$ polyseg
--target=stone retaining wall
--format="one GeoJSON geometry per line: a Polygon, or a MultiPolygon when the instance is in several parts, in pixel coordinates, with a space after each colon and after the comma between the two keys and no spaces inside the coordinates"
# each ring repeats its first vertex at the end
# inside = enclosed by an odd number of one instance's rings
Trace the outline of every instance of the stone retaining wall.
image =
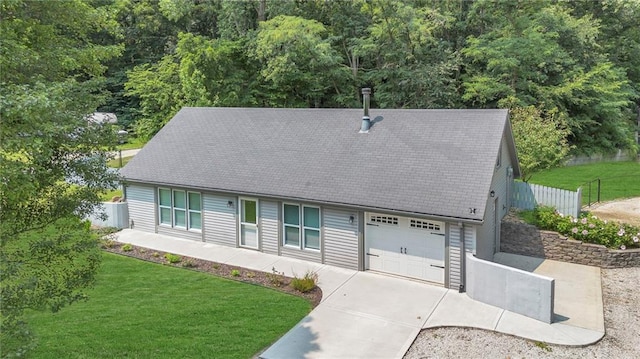
{"type": "Polygon", "coordinates": [[[614,250],[608,249],[604,246],[569,239],[556,232],[539,230],[534,226],[524,223],[517,223],[503,220],[502,225],[500,242],[500,251],[510,253],[568,262],[605,268],[640,267],[640,249],[614,250]]]}

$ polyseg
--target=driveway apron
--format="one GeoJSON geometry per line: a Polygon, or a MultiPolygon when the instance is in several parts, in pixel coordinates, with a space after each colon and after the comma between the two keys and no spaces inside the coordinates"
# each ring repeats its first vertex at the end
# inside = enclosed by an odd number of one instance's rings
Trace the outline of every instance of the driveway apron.
{"type": "Polygon", "coordinates": [[[446,289],[407,280],[403,280],[368,272],[358,272],[350,280],[333,292],[305,318],[273,345],[259,356],[264,359],[287,358],[401,358],[405,353],[428,318],[446,294],[446,289]]]}

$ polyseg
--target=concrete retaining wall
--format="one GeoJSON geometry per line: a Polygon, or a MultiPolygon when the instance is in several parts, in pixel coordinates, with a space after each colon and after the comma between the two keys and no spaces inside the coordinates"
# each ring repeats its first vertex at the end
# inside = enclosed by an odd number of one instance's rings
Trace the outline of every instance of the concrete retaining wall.
{"type": "Polygon", "coordinates": [[[554,296],[555,284],[554,279],[503,265],[479,259],[469,253],[466,258],[467,288],[467,293],[472,299],[533,318],[551,324],[554,314],[554,296]]]}
{"type": "Polygon", "coordinates": [[[570,239],[556,232],[539,230],[534,226],[524,223],[506,221],[502,222],[500,251],[509,253],[561,261],[604,268],[640,267],[640,249],[611,250],[601,245],[586,243],[570,239]]]}
{"type": "Polygon", "coordinates": [[[102,204],[104,213],[106,214],[106,219],[99,218],[100,211],[89,218],[93,225],[103,227],[115,227],[120,229],[124,228],[128,228],[129,224],[128,206],[126,202],[103,202],[102,204]]]}

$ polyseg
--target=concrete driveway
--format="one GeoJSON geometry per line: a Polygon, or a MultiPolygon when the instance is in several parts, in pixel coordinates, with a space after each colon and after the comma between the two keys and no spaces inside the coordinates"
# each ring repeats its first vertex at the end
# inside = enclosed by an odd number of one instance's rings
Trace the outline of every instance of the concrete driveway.
{"type": "Polygon", "coordinates": [[[277,358],[400,358],[406,352],[430,315],[447,293],[446,289],[421,283],[364,272],[357,272],[351,279],[332,293],[314,310],[276,343],[259,356],[268,359],[277,358]]]}

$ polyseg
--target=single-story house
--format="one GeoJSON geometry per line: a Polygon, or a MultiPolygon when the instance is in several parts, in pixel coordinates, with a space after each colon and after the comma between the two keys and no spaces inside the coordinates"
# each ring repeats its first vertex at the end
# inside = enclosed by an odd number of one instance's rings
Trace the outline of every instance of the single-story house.
{"type": "Polygon", "coordinates": [[[130,225],[134,229],[272,254],[365,271],[376,271],[433,282],[449,288],[464,289],[464,252],[471,252],[481,259],[491,260],[499,248],[500,219],[509,211],[512,179],[520,174],[507,110],[457,110],[373,109],[369,119],[368,97],[365,93],[365,117],[362,109],[204,108],[183,108],[123,169],[125,197],[129,207],[130,225]]]}

